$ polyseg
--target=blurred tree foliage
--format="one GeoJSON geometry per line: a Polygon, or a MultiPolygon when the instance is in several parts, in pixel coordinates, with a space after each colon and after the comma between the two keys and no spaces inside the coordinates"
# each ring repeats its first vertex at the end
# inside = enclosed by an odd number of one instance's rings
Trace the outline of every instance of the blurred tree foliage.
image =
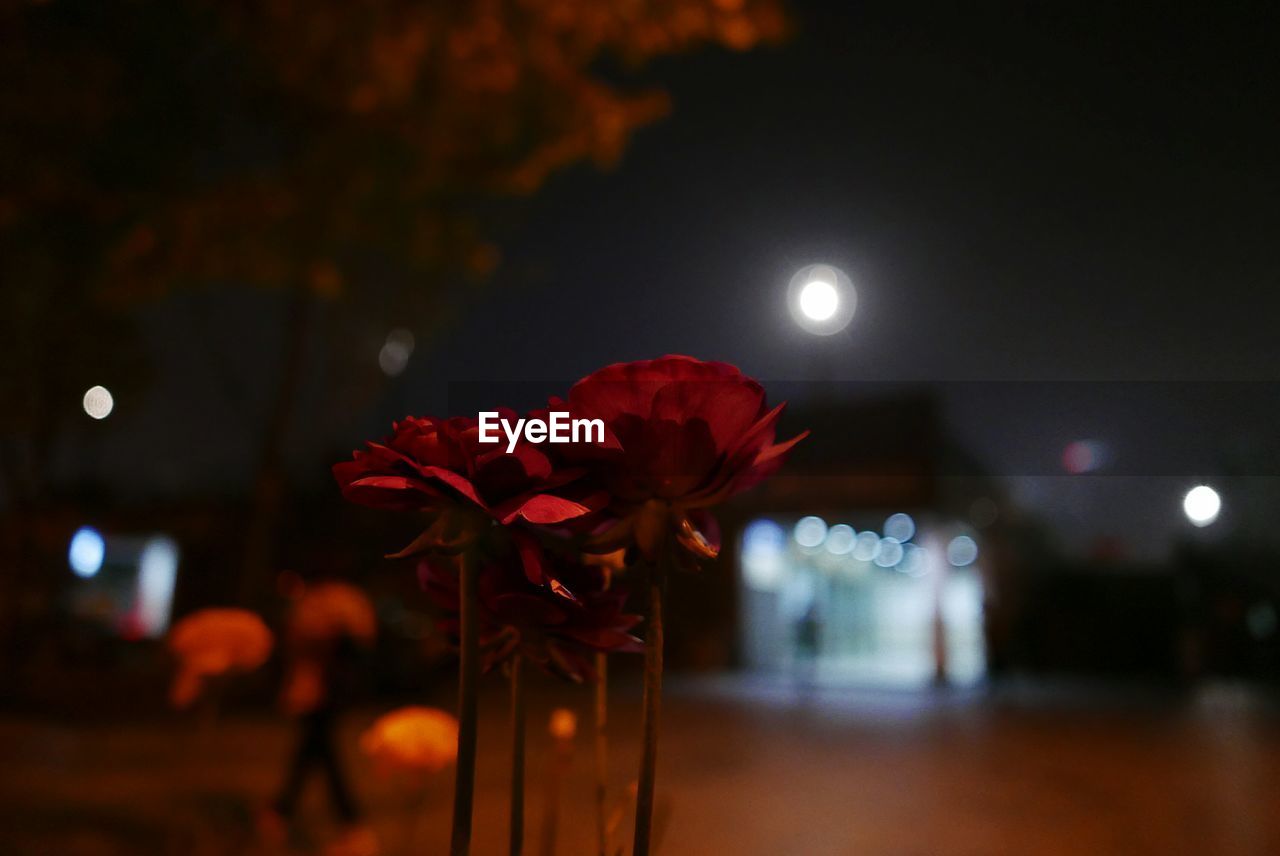
{"type": "MultiPolygon", "coordinates": [[[[627,84],[636,68],[655,57],[713,44],[740,51],[782,36],[786,24],[776,0],[177,0],[0,0],[0,236],[5,398],[7,447],[12,458],[17,436],[52,435],[55,419],[76,406],[86,364],[104,379],[118,359],[130,364],[129,308],[184,288],[264,287],[285,292],[289,309],[281,338],[281,372],[258,382],[273,384],[271,413],[263,427],[257,516],[266,527],[279,500],[284,450],[310,354],[329,353],[325,362],[375,371],[367,341],[345,334],[315,343],[317,306],[337,302],[341,317],[387,327],[407,324],[422,333],[446,316],[466,282],[483,281],[501,262],[488,227],[494,208],[536,191],[555,171],[583,161],[607,167],[617,160],[636,129],[662,116],[670,107],[664,92],[627,84]]],[[[117,383],[123,391],[138,372],[121,369],[117,383]]]]}

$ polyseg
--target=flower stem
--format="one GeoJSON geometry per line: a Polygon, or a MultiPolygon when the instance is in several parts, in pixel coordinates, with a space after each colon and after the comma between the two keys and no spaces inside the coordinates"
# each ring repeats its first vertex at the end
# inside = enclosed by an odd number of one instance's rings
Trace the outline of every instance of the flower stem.
{"type": "Polygon", "coordinates": [[[479,658],[477,604],[477,563],[469,550],[458,555],[458,569],[460,580],[460,658],[458,690],[458,716],[459,728],[450,852],[451,856],[467,856],[470,851],[475,775],[477,724],[477,695],[479,671],[479,658]]]}
{"type": "Polygon", "coordinates": [[[561,793],[564,781],[570,772],[572,759],[572,736],[556,735],[552,757],[548,765],[546,785],[543,790],[545,799],[539,850],[539,856],[556,856],[561,793]]]}
{"type": "Polygon", "coordinates": [[[644,652],[643,745],[638,784],[634,837],[632,856],[649,856],[651,843],[657,753],[663,665],[662,579],[656,567],[649,581],[650,600],[644,652]]]}
{"type": "Polygon", "coordinates": [[[597,652],[595,656],[596,683],[594,688],[595,764],[595,795],[597,846],[598,856],[608,856],[607,800],[608,744],[607,728],[608,682],[607,664],[609,659],[605,652],[597,652]]]}
{"type": "Polygon", "coordinates": [[[510,702],[512,751],[511,772],[509,848],[510,856],[519,856],[523,849],[524,827],[525,744],[526,719],[521,655],[517,652],[510,661],[510,702]]]}
{"type": "Polygon", "coordinates": [[[404,811],[403,846],[399,852],[410,854],[414,852],[414,845],[427,800],[427,789],[425,781],[421,788],[409,795],[407,804],[404,811]]]}

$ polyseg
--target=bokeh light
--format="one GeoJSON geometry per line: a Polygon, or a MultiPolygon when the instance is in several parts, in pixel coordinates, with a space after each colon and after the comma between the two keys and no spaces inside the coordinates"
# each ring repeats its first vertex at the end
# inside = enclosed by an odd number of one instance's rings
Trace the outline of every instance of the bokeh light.
{"type": "Polygon", "coordinates": [[[743,533],[743,551],[744,555],[752,556],[766,554],[780,554],[785,548],[785,534],[783,528],[773,520],[765,519],[759,519],[748,524],[743,533]]]}
{"type": "Polygon", "coordinates": [[[846,524],[838,524],[831,527],[827,534],[825,545],[827,550],[832,554],[843,555],[850,553],[854,547],[856,539],[856,532],[852,527],[846,524]]]}
{"type": "Polygon", "coordinates": [[[138,617],[143,634],[153,638],[162,635],[168,628],[179,563],[178,545],[169,537],[155,536],[147,541],[138,560],[137,603],[138,617]]]}
{"type": "Polygon", "coordinates": [[[1107,448],[1102,442],[1095,440],[1082,439],[1071,442],[1064,449],[1062,455],[1062,464],[1065,471],[1070,474],[1076,475],[1094,472],[1101,468],[1106,462],[1107,454],[1107,448]]]}
{"type": "Polygon", "coordinates": [[[858,534],[853,551],[854,558],[863,561],[871,561],[875,559],[880,549],[880,538],[875,532],[865,531],[858,534]]]}
{"type": "Polygon", "coordinates": [[[877,554],[873,560],[876,565],[883,568],[890,568],[896,566],[904,557],[903,545],[895,538],[889,537],[880,538],[877,554]]]}
{"type": "Polygon", "coordinates": [[[389,333],[379,353],[378,359],[379,365],[384,374],[390,377],[398,376],[406,368],[415,346],[415,339],[411,331],[403,328],[396,328],[389,333]]]}
{"type": "Polygon", "coordinates": [[[577,717],[574,711],[568,708],[557,708],[550,714],[548,730],[552,737],[561,741],[571,741],[575,737],[577,729],[577,717]]]}
{"type": "Polygon", "coordinates": [[[784,555],[786,548],[786,535],[784,529],[775,521],[767,519],[758,519],[747,525],[742,534],[742,558],[744,577],[748,585],[756,590],[769,591],[776,589],[782,580],[785,568],[784,555]]]}
{"type": "Polygon", "coordinates": [[[68,560],[71,570],[80,578],[91,578],[99,572],[103,564],[105,556],[105,542],[102,535],[95,528],[84,526],[76,531],[71,539],[68,552],[68,560]]]}
{"type": "Polygon", "coordinates": [[[827,321],[835,315],[839,307],[840,302],[839,295],[834,286],[826,281],[814,280],[802,287],[799,297],[800,310],[810,319],[817,322],[827,321]]]}
{"type": "Polygon", "coordinates": [[[825,264],[815,264],[804,267],[793,276],[788,287],[788,302],[791,313],[797,324],[808,332],[818,335],[831,335],[844,329],[852,319],[857,305],[857,293],[849,277],[836,267],[825,264]]]}
{"type": "Polygon", "coordinates": [[[803,547],[814,548],[822,544],[827,535],[827,523],[817,516],[808,516],[801,519],[796,525],[794,532],[794,536],[796,543],[803,547]]]}
{"type": "Polygon", "coordinates": [[[458,737],[458,721],[446,711],[421,706],[410,706],[397,709],[381,716],[362,734],[359,745],[363,753],[370,757],[384,775],[394,773],[427,774],[439,772],[456,761],[458,737]]]}
{"type": "Polygon", "coordinates": [[[101,420],[110,415],[114,407],[114,398],[108,389],[100,385],[95,385],[85,392],[82,401],[83,411],[95,420],[101,420]]]}
{"type": "Polygon", "coordinates": [[[978,554],[978,547],[974,539],[967,535],[959,535],[952,539],[947,546],[947,558],[951,565],[958,567],[964,567],[972,564],[976,561],[978,554]]]}
{"type": "Polygon", "coordinates": [[[1198,527],[1208,526],[1216,520],[1221,510],[1221,498],[1217,491],[1207,485],[1199,485],[1188,491],[1183,500],[1183,511],[1192,524],[1198,527]]]}
{"type": "Polygon", "coordinates": [[[914,536],[916,525],[914,519],[908,514],[899,512],[891,515],[886,519],[884,526],[884,534],[900,542],[907,542],[914,536]]]}

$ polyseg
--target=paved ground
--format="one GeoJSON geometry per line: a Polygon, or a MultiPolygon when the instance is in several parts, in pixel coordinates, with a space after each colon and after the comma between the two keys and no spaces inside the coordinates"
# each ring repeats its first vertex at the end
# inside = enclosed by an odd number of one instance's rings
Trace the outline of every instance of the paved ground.
{"type": "MultiPolygon", "coordinates": [[[[1220,688],[1177,699],[1028,689],[988,695],[828,695],[801,703],[790,691],[728,680],[674,681],[666,714],[660,769],[664,856],[695,854],[786,856],[793,854],[923,854],[1280,854],[1280,712],[1250,692],[1220,688]]],[[[289,739],[282,721],[265,716],[228,717],[204,743],[188,722],[171,719],[107,726],[0,718],[0,854],[184,854],[265,853],[252,840],[253,807],[274,787],[289,739]]],[[[414,815],[404,798],[365,768],[352,747],[350,765],[386,853],[400,852],[408,822],[418,817],[414,853],[444,853],[450,782],[441,780],[414,815]]],[[[475,854],[505,853],[505,711],[497,687],[485,701],[475,854]]],[[[590,745],[582,739],[565,790],[559,854],[591,854],[590,745]]],[[[536,854],[548,753],[543,727],[552,698],[541,692],[532,704],[528,853],[536,854]]],[[[615,793],[624,789],[635,762],[634,686],[618,692],[615,793]]],[[[322,792],[316,789],[306,804],[297,852],[315,852],[331,833],[322,792]]],[[[346,745],[377,711],[351,714],[346,745]]],[[[588,695],[575,689],[566,700],[586,716],[588,695]]]]}

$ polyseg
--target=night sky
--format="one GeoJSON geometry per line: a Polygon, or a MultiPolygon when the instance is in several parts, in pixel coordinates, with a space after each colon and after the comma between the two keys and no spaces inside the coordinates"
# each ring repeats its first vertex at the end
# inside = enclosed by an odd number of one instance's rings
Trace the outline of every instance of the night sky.
{"type": "MultiPolygon", "coordinates": [[[[639,77],[669,90],[675,107],[669,119],[639,132],[617,169],[603,173],[585,165],[558,176],[505,227],[503,273],[464,299],[466,310],[450,333],[419,345],[409,369],[374,412],[326,420],[324,388],[313,389],[303,415],[302,445],[311,452],[348,448],[397,412],[438,407],[449,380],[546,380],[548,394],[603,363],[679,352],[731,361],[767,381],[819,379],[910,381],[1275,380],[1280,316],[1280,66],[1270,5],[1128,8],[1005,4],[905,13],[900,4],[792,3],[797,32],[785,45],[739,54],[714,50],[663,60],[639,77]],[[786,313],[785,284],[795,269],[818,260],[838,264],[859,288],[859,312],[844,335],[819,340],[798,330],[786,313]]],[[[202,313],[232,355],[233,370],[248,377],[272,365],[278,318],[255,298],[192,297],[152,311],[150,337],[165,371],[145,402],[117,417],[98,454],[102,474],[124,474],[136,449],[146,445],[159,461],[140,481],[161,490],[246,479],[253,461],[252,423],[229,412],[191,339],[192,316],[202,313]]],[[[1056,461],[1064,439],[1082,436],[1051,407],[1026,416],[1031,460],[1056,461]]],[[[983,429],[985,414],[959,408],[957,431],[995,455],[1004,444],[983,429]]],[[[1118,448],[1168,437],[1172,428],[1138,423],[1124,436],[1102,436],[1118,448]]],[[[1178,479],[1138,479],[1148,492],[1180,489],[1178,479]]],[[[1267,431],[1275,411],[1263,408],[1247,431],[1267,431]]],[[[1109,427],[1081,413],[1081,433],[1109,427]]],[[[997,414],[1007,433],[1018,412],[997,414]]],[[[1082,525],[1090,534],[1106,534],[1097,520],[1082,525]]]]}
{"type": "Polygon", "coordinates": [[[899,5],[797,4],[798,36],[782,49],[694,55],[653,70],[653,77],[669,81],[676,109],[672,119],[641,133],[617,172],[601,177],[585,169],[554,183],[535,205],[514,259],[538,259],[551,271],[548,287],[519,294],[497,290],[438,353],[444,373],[506,378],[518,365],[569,377],[602,361],[676,350],[720,355],[768,377],[804,377],[816,344],[794,329],[781,306],[782,285],[798,266],[821,259],[845,266],[861,289],[862,306],[848,338],[829,349],[842,377],[866,379],[1117,378],[1274,378],[1280,211],[1280,68],[1273,40],[1277,22],[1250,15],[1095,12],[962,12],[904,16],[899,5]],[[529,317],[548,320],[510,340],[500,335],[529,317]],[[476,352],[469,341],[504,341],[476,352]]]}

